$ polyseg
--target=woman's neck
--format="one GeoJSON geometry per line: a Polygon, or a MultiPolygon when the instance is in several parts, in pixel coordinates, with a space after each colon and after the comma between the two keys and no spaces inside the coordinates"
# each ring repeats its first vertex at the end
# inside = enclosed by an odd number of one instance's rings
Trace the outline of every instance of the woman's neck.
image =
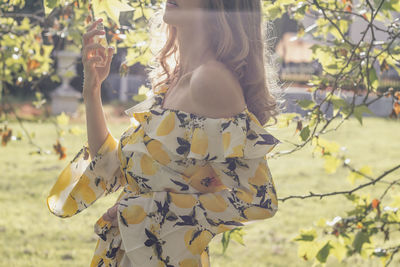
{"type": "Polygon", "coordinates": [[[179,47],[179,57],[180,67],[178,77],[181,77],[186,74],[194,71],[198,67],[208,61],[216,58],[214,52],[209,46],[209,42],[207,38],[206,31],[200,27],[195,27],[195,30],[192,26],[192,28],[178,28],[177,35],[179,47]]]}

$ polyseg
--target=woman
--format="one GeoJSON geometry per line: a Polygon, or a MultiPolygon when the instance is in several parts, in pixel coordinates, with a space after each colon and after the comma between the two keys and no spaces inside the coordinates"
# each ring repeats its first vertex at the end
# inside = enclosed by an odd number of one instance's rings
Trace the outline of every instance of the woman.
{"type": "Polygon", "coordinates": [[[268,133],[263,127],[268,120],[276,115],[276,102],[267,89],[274,83],[266,83],[260,0],[177,0],[165,7],[163,17],[166,27],[167,38],[157,57],[157,66],[150,73],[153,95],[141,103],[126,111],[136,122],[123,133],[119,141],[113,138],[107,129],[101,102],[100,85],[108,75],[113,52],[110,48],[107,58],[92,55],[95,49],[105,52],[99,44],[93,43],[92,36],[105,33],[94,29],[101,19],[93,23],[83,38],[84,88],[83,92],[86,108],[88,143],[62,172],[47,199],[50,211],[60,217],[70,217],[88,207],[100,197],[123,189],[115,205],[106,212],[95,224],[95,231],[99,236],[91,266],[209,266],[208,244],[215,235],[252,221],[270,218],[277,212],[278,203],[273,181],[265,156],[279,141],[268,133]],[[106,59],[106,67],[95,67],[95,62],[106,59]]]}

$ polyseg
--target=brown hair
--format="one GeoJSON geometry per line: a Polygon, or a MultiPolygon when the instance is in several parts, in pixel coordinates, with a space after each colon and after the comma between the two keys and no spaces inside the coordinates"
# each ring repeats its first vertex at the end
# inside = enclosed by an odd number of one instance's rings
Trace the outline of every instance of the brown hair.
{"type": "MultiPolygon", "coordinates": [[[[248,110],[254,114],[263,126],[272,118],[277,122],[276,116],[279,112],[277,105],[277,98],[270,93],[278,91],[277,74],[273,65],[267,37],[267,22],[263,23],[261,4],[261,0],[208,0],[207,10],[212,15],[209,21],[211,26],[210,36],[211,44],[218,61],[222,62],[238,79],[242,88],[248,110]]],[[[150,29],[151,47],[154,57],[150,64],[149,77],[151,81],[153,91],[159,86],[173,83],[177,81],[180,67],[179,50],[177,39],[177,30],[175,26],[166,24],[163,20],[161,11],[151,19],[150,29]]]]}

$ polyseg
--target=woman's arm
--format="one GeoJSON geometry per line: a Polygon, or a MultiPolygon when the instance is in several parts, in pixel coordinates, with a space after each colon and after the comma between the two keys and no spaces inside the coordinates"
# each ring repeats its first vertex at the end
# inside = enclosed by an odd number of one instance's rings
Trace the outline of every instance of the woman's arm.
{"type": "Polygon", "coordinates": [[[90,96],[85,96],[84,99],[86,111],[86,117],[87,131],[89,150],[91,157],[93,157],[99,149],[106,139],[109,131],[108,130],[102,104],[100,92],[100,88],[85,88],[89,85],[84,84],[84,90],[93,94],[90,96]]]}
{"type": "Polygon", "coordinates": [[[96,29],[97,25],[102,22],[102,18],[92,23],[88,28],[88,32],[83,35],[83,41],[82,60],[84,67],[84,76],[83,95],[86,109],[87,131],[89,147],[89,152],[92,157],[94,156],[106,139],[109,132],[107,128],[101,99],[101,83],[105,80],[109,73],[114,49],[112,47],[104,48],[101,44],[94,42],[93,38],[97,35],[102,35],[106,33],[104,31],[96,29]],[[105,61],[104,66],[100,67],[95,64],[101,61],[105,61]],[[100,55],[95,55],[96,48],[100,55]],[[106,49],[108,50],[106,54],[106,49]]]}

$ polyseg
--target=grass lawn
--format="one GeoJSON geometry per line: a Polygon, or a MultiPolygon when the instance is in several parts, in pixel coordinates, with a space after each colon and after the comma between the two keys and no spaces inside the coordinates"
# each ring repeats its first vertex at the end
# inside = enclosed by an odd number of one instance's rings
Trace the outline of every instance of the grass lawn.
{"type": "MultiPolygon", "coordinates": [[[[65,219],[58,218],[49,212],[46,205],[46,197],[61,170],[80,148],[86,139],[86,133],[79,136],[67,135],[62,143],[67,147],[67,159],[61,161],[54,155],[28,155],[35,149],[24,141],[13,141],[0,149],[0,266],[83,266],[88,267],[95,247],[96,237],[93,231],[93,225],[97,220],[115,201],[119,193],[101,199],[78,215],[65,219]]],[[[254,223],[245,227],[244,247],[234,241],[230,243],[226,254],[222,256],[221,235],[214,238],[210,245],[212,266],[238,266],[312,266],[311,262],[304,261],[297,256],[297,244],[291,241],[299,233],[298,229],[310,227],[322,216],[330,220],[339,215],[345,216],[345,211],[351,207],[349,202],[341,195],[322,199],[289,200],[280,204],[278,213],[271,219],[254,223]]],[[[364,118],[364,126],[360,126],[356,120],[350,120],[341,127],[338,132],[329,133],[325,138],[336,141],[347,148],[347,154],[356,168],[366,165],[372,165],[374,177],[400,162],[400,143],[397,136],[400,131],[400,122],[378,118],[364,118]]],[[[352,187],[346,178],[349,171],[340,168],[336,174],[326,174],[323,167],[323,161],[318,155],[312,156],[312,148],[308,145],[301,151],[269,161],[279,197],[302,194],[333,191],[352,187]]],[[[26,123],[26,127],[31,131],[36,133],[35,142],[49,149],[56,139],[55,127],[50,124],[42,124],[26,123]]],[[[366,261],[357,257],[348,260],[340,264],[330,256],[327,266],[380,266],[378,261],[366,261]]],[[[293,124],[290,128],[269,130],[279,139],[295,140],[293,124]]],[[[128,125],[128,120],[124,123],[110,123],[109,126],[114,136],[118,137],[128,125]]],[[[384,187],[378,184],[375,188],[366,188],[362,192],[371,192],[371,196],[379,196],[384,187]]],[[[285,150],[289,148],[288,144],[283,144],[275,150],[285,150]]],[[[19,131],[19,125],[11,123],[10,128],[19,131]]],[[[391,266],[399,266],[398,255],[391,266]]],[[[398,172],[389,176],[387,180],[393,180],[398,172]]],[[[394,187],[390,194],[398,193],[398,187],[394,187]]],[[[388,195],[387,204],[391,201],[388,195]]],[[[77,124],[83,128],[85,124],[77,124]]],[[[397,244],[400,239],[397,235],[397,244]]]]}

